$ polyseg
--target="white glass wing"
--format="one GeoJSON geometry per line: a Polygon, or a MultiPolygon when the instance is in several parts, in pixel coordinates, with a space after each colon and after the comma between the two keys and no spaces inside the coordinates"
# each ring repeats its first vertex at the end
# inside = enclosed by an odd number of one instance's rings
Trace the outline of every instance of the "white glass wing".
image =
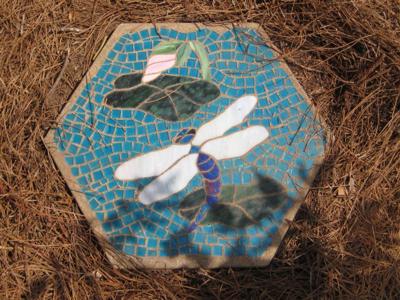
{"type": "Polygon", "coordinates": [[[218,160],[239,157],[247,153],[253,148],[263,142],[269,135],[269,134],[266,128],[262,126],[252,126],[245,129],[226,136],[221,137],[211,140],[207,142],[202,146],[200,151],[211,155],[218,160]]]}
{"type": "Polygon", "coordinates": [[[191,154],[186,156],[180,160],[174,165],[164,173],[155,179],[150,183],[140,192],[138,196],[138,200],[142,203],[146,205],[152,204],[152,203],[163,200],[185,188],[190,181],[198,172],[196,161],[199,154],[191,154]]]}
{"type": "Polygon", "coordinates": [[[151,177],[160,175],[170,167],[174,163],[185,155],[189,153],[190,149],[190,145],[171,145],[169,147],[136,156],[136,157],[129,160],[120,165],[116,170],[114,175],[116,179],[123,180],[135,180],[141,178],[151,177]]]}
{"type": "Polygon", "coordinates": [[[223,135],[226,131],[235,126],[243,122],[246,116],[253,110],[257,103],[257,97],[250,95],[248,96],[244,96],[238,99],[229,106],[223,112],[213,119],[199,128],[195,137],[191,143],[195,145],[200,145],[206,141],[223,135]]]}

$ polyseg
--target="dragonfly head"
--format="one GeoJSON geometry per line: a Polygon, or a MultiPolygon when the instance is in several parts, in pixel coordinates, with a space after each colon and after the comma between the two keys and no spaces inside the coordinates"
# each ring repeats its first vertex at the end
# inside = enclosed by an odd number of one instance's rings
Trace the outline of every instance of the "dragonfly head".
{"type": "Polygon", "coordinates": [[[190,143],[193,139],[196,133],[196,129],[192,128],[184,128],[174,137],[173,142],[176,144],[185,144],[190,143]]]}

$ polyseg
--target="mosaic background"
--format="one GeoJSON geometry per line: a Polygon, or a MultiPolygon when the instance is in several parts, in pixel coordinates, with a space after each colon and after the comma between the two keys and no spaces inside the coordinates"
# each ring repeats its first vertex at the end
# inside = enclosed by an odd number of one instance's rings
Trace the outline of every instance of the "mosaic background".
{"type": "MultiPolygon", "coordinates": [[[[219,34],[208,29],[200,29],[194,32],[182,33],[166,28],[156,29],[152,28],[129,34],[122,35],[111,51],[96,75],[89,81],[62,120],[54,135],[55,142],[76,179],[91,208],[95,213],[110,241],[116,248],[130,255],[143,256],[172,256],[184,254],[200,254],[218,256],[260,256],[272,242],[272,236],[283,222],[283,216],[291,208],[315,161],[323,154],[325,142],[321,125],[316,121],[312,109],[297,89],[279,61],[274,60],[275,55],[272,49],[262,44],[262,39],[254,29],[238,28],[219,34]],[[258,224],[238,229],[220,224],[201,225],[190,234],[185,230],[190,223],[178,213],[180,199],[203,186],[198,174],[187,187],[167,200],[146,206],[133,200],[138,188],[145,186],[152,179],[145,179],[132,182],[114,180],[114,170],[123,162],[132,157],[170,145],[174,136],[184,127],[197,127],[213,118],[239,97],[248,94],[256,95],[259,100],[257,106],[241,125],[231,129],[228,133],[253,125],[263,125],[269,130],[270,138],[243,157],[219,162],[222,173],[222,185],[247,184],[260,177],[270,178],[285,186],[287,194],[282,204],[271,216],[265,218],[258,224]],[[180,122],[167,122],[137,109],[116,109],[104,104],[104,97],[113,90],[113,82],[120,75],[143,71],[152,48],[163,40],[197,40],[203,43],[208,51],[212,81],[219,86],[221,94],[216,100],[204,106],[187,120],[180,122]]],[[[199,63],[193,52],[185,66],[171,69],[164,73],[201,78],[199,63]]]]}

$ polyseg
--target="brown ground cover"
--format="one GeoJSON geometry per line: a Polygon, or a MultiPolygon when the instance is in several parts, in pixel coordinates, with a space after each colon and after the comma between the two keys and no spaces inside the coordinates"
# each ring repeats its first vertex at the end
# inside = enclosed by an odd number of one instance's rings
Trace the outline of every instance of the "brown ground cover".
{"type": "Polygon", "coordinates": [[[330,298],[400,298],[400,25],[400,4],[399,0],[341,1],[308,0],[298,1],[270,1],[234,0],[229,1],[177,0],[154,1],[80,0],[1,0],[0,8],[0,299],[62,298],[83,299],[89,298],[186,299],[213,298],[229,299],[330,298]],[[223,23],[258,22],[271,37],[317,107],[335,137],[329,148],[326,159],[306,199],[272,263],[268,267],[255,269],[149,271],[141,270],[120,271],[112,269],[43,144],[43,138],[49,128],[55,125],[55,119],[110,33],[121,22],[195,22],[223,23]]]}

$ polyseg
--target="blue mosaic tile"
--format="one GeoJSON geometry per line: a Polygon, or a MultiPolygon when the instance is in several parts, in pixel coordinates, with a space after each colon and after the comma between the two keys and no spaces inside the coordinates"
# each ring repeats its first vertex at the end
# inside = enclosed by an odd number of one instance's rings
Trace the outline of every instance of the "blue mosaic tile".
{"type": "Polygon", "coordinates": [[[49,132],[46,143],[57,146],[50,149],[56,160],[63,159],[58,163],[69,185],[71,181],[82,190],[73,192],[84,213],[88,215],[87,207],[94,213],[105,237],[119,250],[128,255],[140,257],[145,266],[157,267],[157,260],[162,267],[197,266],[218,266],[231,259],[231,265],[266,265],[272,257],[268,250],[288,214],[292,215],[300,195],[298,188],[304,186],[316,164],[323,158],[326,140],[325,131],[307,97],[295,82],[287,67],[269,45],[262,44],[264,33],[250,26],[231,29],[223,27],[199,28],[191,25],[184,32],[161,25],[157,30],[151,25],[144,25],[115,35],[105,48],[105,60],[96,59],[96,71],[92,78],[85,78],[63,115],[59,127],[49,132]],[[205,265],[194,259],[171,263],[171,257],[193,255],[209,256],[210,265],[205,265]],[[188,51],[187,59],[181,54],[188,51]]]}

